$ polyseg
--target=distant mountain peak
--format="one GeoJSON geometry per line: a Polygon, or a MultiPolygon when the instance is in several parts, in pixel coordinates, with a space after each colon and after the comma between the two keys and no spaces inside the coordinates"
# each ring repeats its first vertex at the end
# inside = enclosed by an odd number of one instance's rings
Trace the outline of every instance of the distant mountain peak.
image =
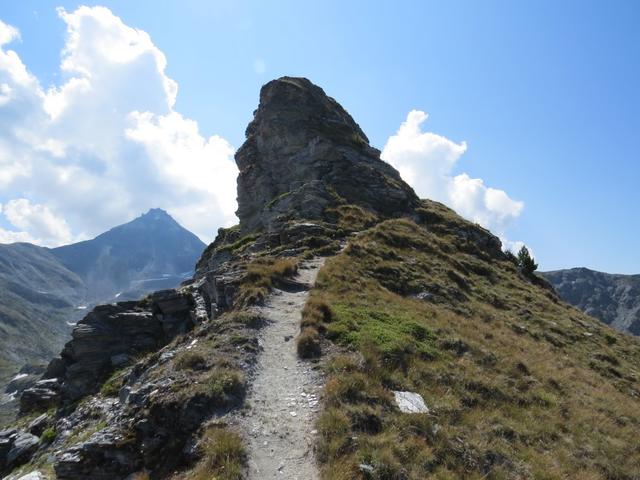
{"type": "Polygon", "coordinates": [[[159,208],[154,208],[127,223],[115,227],[91,240],[52,249],[51,252],[63,262],[65,266],[85,280],[89,287],[88,294],[89,299],[100,299],[109,298],[119,292],[131,290],[131,282],[138,283],[153,278],[162,278],[164,274],[170,277],[192,271],[205,246],[198,237],[183,227],[164,210],[159,208]]]}
{"type": "Polygon", "coordinates": [[[174,220],[168,212],[160,208],[150,208],[146,213],[142,214],[140,218],[163,219],[169,219],[174,220]]]}

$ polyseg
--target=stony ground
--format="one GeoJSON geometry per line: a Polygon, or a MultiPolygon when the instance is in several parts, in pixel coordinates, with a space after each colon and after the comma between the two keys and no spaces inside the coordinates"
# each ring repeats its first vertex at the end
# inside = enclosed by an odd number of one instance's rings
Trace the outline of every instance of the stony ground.
{"type": "Polygon", "coordinates": [[[255,377],[247,397],[248,408],[238,422],[247,439],[249,479],[256,479],[311,480],[319,478],[313,450],[315,432],[314,428],[322,382],[321,376],[311,363],[299,359],[296,352],[295,338],[299,331],[301,312],[308,296],[308,290],[313,284],[324,259],[315,259],[303,264],[295,280],[302,285],[294,291],[275,290],[264,307],[259,308],[259,313],[270,322],[263,330],[260,340],[263,349],[258,361],[255,377]]]}

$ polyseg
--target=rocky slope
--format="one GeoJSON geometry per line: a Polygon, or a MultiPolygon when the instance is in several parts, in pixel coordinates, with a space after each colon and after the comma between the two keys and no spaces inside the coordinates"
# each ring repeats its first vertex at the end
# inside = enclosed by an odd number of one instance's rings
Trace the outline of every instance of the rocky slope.
{"type": "Polygon", "coordinates": [[[541,273],[551,283],[563,300],[575,306],[587,314],[598,319],[620,331],[628,332],[640,336],[640,275],[623,275],[611,274],[595,271],[585,268],[575,268],[541,273]]]}
{"type": "MultiPolygon", "coordinates": [[[[47,249],[30,244],[19,243],[8,245],[0,245],[0,391],[4,391],[6,384],[25,363],[46,365],[47,361],[61,348],[62,340],[71,332],[67,321],[73,322],[81,317],[75,307],[82,302],[84,294],[84,284],[80,278],[61,264],[55,256],[47,249]]],[[[28,368],[11,385],[10,392],[21,388],[21,382],[28,381],[28,368]]],[[[0,425],[3,421],[2,416],[11,397],[1,397],[0,402],[0,425]]]]}
{"type": "Polygon", "coordinates": [[[11,430],[0,433],[0,463],[15,478],[35,470],[47,479],[223,479],[256,478],[255,470],[284,462],[274,478],[296,478],[284,459],[269,458],[297,438],[296,452],[304,450],[303,439],[315,438],[314,450],[295,457],[299,471],[329,479],[574,478],[636,480],[640,458],[636,439],[640,423],[640,343],[563,304],[545,281],[523,274],[502,250],[498,238],[438,203],[418,199],[394,169],[383,163],[358,126],[339,105],[306,79],[285,77],[264,85],[245,145],[237,152],[240,225],[222,230],[201,257],[193,280],[174,290],[157,292],[141,301],[98,307],[79,323],[70,342],[50,364],[42,380],[21,396],[22,415],[11,430]],[[270,381],[296,389],[306,381],[294,372],[299,370],[323,391],[315,429],[297,422],[300,400],[285,397],[289,411],[267,387],[270,381]],[[300,333],[294,343],[288,329],[308,290],[297,269],[322,263],[321,256],[327,257],[301,313],[300,333]],[[403,412],[395,398],[415,398],[424,397],[417,414],[403,412]],[[265,419],[272,432],[252,431],[252,420],[265,419]],[[293,362],[294,347],[305,362],[293,362]]]}

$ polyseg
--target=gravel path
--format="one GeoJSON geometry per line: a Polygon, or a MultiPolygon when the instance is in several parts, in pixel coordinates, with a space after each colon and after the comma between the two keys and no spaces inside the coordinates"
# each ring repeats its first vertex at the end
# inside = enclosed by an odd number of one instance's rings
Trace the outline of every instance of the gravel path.
{"type": "Polygon", "coordinates": [[[324,259],[318,258],[303,263],[295,280],[307,286],[289,291],[275,289],[265,306],[257,310],[270,322],[263,329],[260,340],[263,349],[258,360],[256,374],[248,394],[248,412],[238,420],[248,439],[249,479],[315,480],[319,478],[313,450],[315,432],[314,425],[318,409],[318,403],[322,382],[321,376],[310,363],[300,360],[296,355],[295,338],[298,333],[302,309],[308,296],[308,290],[313,284],[324,259]]]}

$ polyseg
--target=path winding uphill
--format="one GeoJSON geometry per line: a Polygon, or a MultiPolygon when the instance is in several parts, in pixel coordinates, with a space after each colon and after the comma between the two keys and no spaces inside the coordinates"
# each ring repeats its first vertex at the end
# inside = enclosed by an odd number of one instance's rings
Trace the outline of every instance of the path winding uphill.
{"type": "Polygon", "coordinates": [[[318,409],[318,399],[323,379],[310,363],[300,360],[297,355],[294,340],[299,331],[301,312],[308,296],[308,290],[313,284],[324,259],[315,259],[303,263],[295,280],[300,283],[300,287],[288,291],[276,289],[270,297],[266,306],[259,308],[259,312],[268,322],[261,336],[262,353],[259,358],[255,378],[247,398],[249,407],[247,414],[239,420],[248,440],[249,479],[315,480],[319,477],[313,451],[315,421],[318,409]]]}

